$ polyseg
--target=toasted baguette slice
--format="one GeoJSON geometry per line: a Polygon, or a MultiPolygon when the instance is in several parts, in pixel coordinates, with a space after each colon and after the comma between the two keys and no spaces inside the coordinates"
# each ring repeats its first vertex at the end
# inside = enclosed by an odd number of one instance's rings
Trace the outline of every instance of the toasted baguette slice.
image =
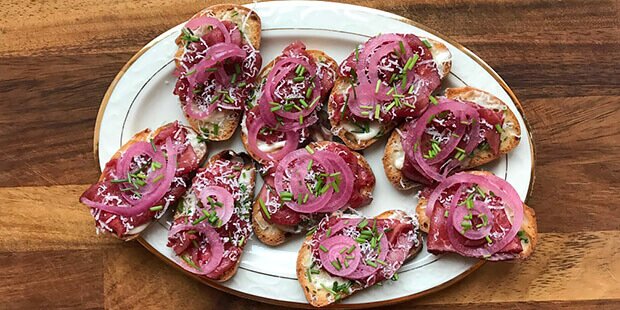
{"type": "MultiPolygon", "coordinates": [[[[270,223],[264,218],[259,201],[256,199],[253,204],[252,213],[252,225],[255,234],[262,243],[271,246],[276,246],[283,243],[294,233],[300,233],[305,230],[297,227],[289,229],[270,223]]],[[[372,199],[372,192],[374,188],[374,184],[354,190],[358,190],[369,203],[372,199]]],[[[372,171],[371,167],[363,156],[356,152],[352,151],[361,166],[368,171],[372,171]]],[[[333,142],[324,141],[320,142],[314,142],[309,145],[314,149],[318,149],[333,142]]],[[[261,192],[272,190],[275,192],[275,189],[270,189],[268,184],[264,184],[261,192]]],[[[260,197],[260,192],[259,194],[256,198],[260,197]]]]}
{"type": "MultiPolygon", "coordinates": [[[[319,50],[305,50],[313,59],[317,63],[326,65],[335,75],[338,69],[338,63],[324,52],[319,50]]],[[[262,92],[262,85],[273,68],[276,62],[275,58],[265,66],[257,78],[258,84],[256,92],[258,95],[254,98],[253,106],[256,106],[258,100],[261,96],[262,92]]],[[[241,124],[241,140],[246,150],[251,157],[262,165],[269,165],[263,160],[249,148],[247,135],[248,131],[245,121],[246,116],[244,115],[241,124]]],[[[309,127],[310,133],[310,139],[314,141],[321,141],[326,139],[323,136],[323,129],[319,121],[317,123],[309,127]]],[[[271,152],[277,152],[280,148],[276,148],[271,152]]]]}
{"type": "MultiPolygon", "coordinates": [[[[244,153],[236,153],[230,150],[224,150],[210,158],[204,167],[213,167],[218,160],[225,161],[240,162],[244,164],[240,174],[247,176],[243,179],[243,184],[246,184],[246,190],[240,194],[242,198],[235,202],[235,214],[240,218],[246,218],[249,222],[250,212],[250,207],[254,193],[254,187],[256,179],[256,172],[253,161],[244,153]]],[[[192,187],[183,198],[183,209],[195,208],[199,200],[196,193],[192,187]]],[[[219,282],[223,282],[229,280],[236,272],[241,261],[241,253],[234,266],[216,278],[209,278],[205,276],[205,278],[219,282]]],[[[183,216],[183,210],[179,208],[175,214],[175,218],[183,216]]],[[[250,233],[244,240],[240,246],[244,247],[251,235],[250,233]]],[[[240,176],[237,182],[242,183],[240,176]]],[[[248,223],[248,228],[252,226],[248,223]]],[[[244,219],[242,223],[246,221],[244,219]]]]}
{"type": "MultiPolygon", "coordinates": [[[[530,256],[537,244],[538,236],[537,224],[535,211],[524,203],[523,205],[524,209],[524,215],[523,222],[520,229],[525,232],[524,236],[527,240],[521,240],[521,244],[524,250],[517,256],[517,260],[523,260],[530,256]]],[[[416,212],[421,231],[428,233],[430,226],[430,220],[426,214],[427,199],[421,197],[416,207],[416,212]]],[[[479,175],[489,175],[493,173],[486,171],[469,171],[468,173],[479,175]]]]}
{"type": "MultiPolygon", "coordinates": [[[[207,16],[214,17],[220,20],[225,20],[233,22],[238,26],[242,33],[242,41],[250,43],[256,50],[260,49],[261,31],[261,20],[257,13],[248,8],[240,5],[230,4],[219,4],[204,9],[193,16],[190,20],[202,16],[207,16]]],[[[208,140],[217,141],[223,141],[229,139],[234,133],[239,124],[242,112],[230,110],[215,111],[205,119],[201,120],[194,119],[190,117],[185,113],[189,123],[197,132],[202,133],[208,140]]],[[[182,33],[176,39],[178,49],[174,57],[176,66],[180,68],[180,63],[184,50],[181,39],[182,33]]]]}
{"type": "MultiPolygon", "coordinates": [[[[312,252],[310,243],[312,236],[307,236],[299,252],[296,267],[296,272],[298,280],[304,292],[307,301],[314,307],[323,307],[331,304],[350,296],[364,288],[360,283],[354,282],[350,287],[348,292],[340,292],[335,296],[321,285],[322,284],[329,288],[335,282],[342,283],[346,281],[342,278],[333,276],[323,269],[320,269],[318,274],[311,274],[311,280],[307,277],[312,264],[312,252]]],[[[412,220],[417,231],[417,221],[401,210],[390,210],[382,213],[375,218],[380,219],[387,219],[392,218],[402,220],[412,220]]],[[[406,261],[416,256],[422,248],[423,241],[420,233],[417,233],[417,239],[410,251],[406,261]]]]}
{"type": "MultiPolygon", "coordinates": [[[[170,124],[162,126],[153,131],[148,128],[137,133],[118,150],[112,157],[109,162],[120,159],[121,155],[133,145],[138,142],[148,142],[155,137],[170,124]]],[[[179,127],[183,127],[187,129],[189,133],[187,137],[190,140],[199,163],[203,161],[207,154],[207,145],[199,140],[197,134],[190,127],[179,125],[179,127]]],[[[122,236],[115,236],[122,240],[128,241],[139,237],[140,233],[150,225],[155,219],[152,219],[151,221],[132,229],[122,236]]],[[[99,177],[98,182],[104,181],[105,175],[103,172],[99,177]]],[[[173,202],[169,205],[173,205],[177,202],[173,202]]],[[[105,231],[107,233],[112,234],[111,232],[105,231]]]]}
{"type": "MultiPolygon", "coordinates": [[[[394,122],[383,124],[372,120],[369,125],[370,129],[368,133],[358,134],[351,132],[357,127],[346,120],[342,120],[336,121],[333,117],[330,117],[331,129],[333,134],[337,136],[350,148],[354,150],[361,150],[370,146],[383,136],[387,134],[395,128],[398,124],[394,122]]],[[[431,45],[430,50],[437,66],[439,75],[442,80],[447,77],[451,69],[452,63],[452,56],[446,45],[440,42],[430,39],[426,39],[431,45]]],[[[328,114],[332,116],[336,113],[341,113],[341,111],[336,111],[337,107],[334,97],[339,94],[346,95],[351,87],[351,80],[345,77],[339,76],[336,81],[329,99],[328,106],[328,114]]]]}
{"type": "MultiPolygon", "coordinates": [[[[512,110],[509,109],[507,105],[498,98],[487,92],[468,86],[457,88],[449,88],[445,90],[446,98],[472,102],[486,108],[505,111],[504,116],[503,131],[500,136],[500,145],[498,154],[494,155],[491,150],[482,150],[476,147],[472,158],[468,161],[463,169],[471,169],[490,162],[512,151],[519,143],[521,135],[521,130],[518,120],[512,110]]],[[[421,187],[422,185],[406,178],[399,167],[401,167],[404,161],[405,153],[403,149],[400,130],[394,130],[390,136],[387,142],[383,158],[383,162],[384,170],[388,179],[396,189],[403,190],[407,190],[421,187]]],[[[404,125],[399,128],[402,129],[404,125]]]]}

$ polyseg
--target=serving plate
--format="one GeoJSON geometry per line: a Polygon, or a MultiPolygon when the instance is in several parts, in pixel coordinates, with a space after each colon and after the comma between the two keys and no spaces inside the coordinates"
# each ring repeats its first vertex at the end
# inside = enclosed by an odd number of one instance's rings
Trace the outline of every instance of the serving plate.
{"type": "MultiPolygon", "coordinates": [[[[452,73],[442,84],[442,88],[468,85],[488,91],[503,100],[516,114],[522,129],[521,143],[512,153],[484,167],[505,179],[513,185],[522,199],[526,200],[534,178],[534,151],[529,128],[523,116],[519,101],[502,79],[485,63],[470,51],[452,40],[418,23],[390,13],[358,6],[325,2],[288,1],[255,3],[247,5],[258,13],[262,20],[262,48],[263,64],[267,63],[280,53],[283,47],[295,40],[302,40],[311,49],[320,49],[340,62],[360,43],[377,34],[393,32],[410,33],[435,39],[447,45],[453,56],[452,73]]],[[[177,48],[174,41],[181,29],[180,24],[157,37],[137,53],[125,66],[111,84],[101,104],[95,129],[94,144],[95,157],[102,169],[118,148],[135,133],[148,127],[155,128],[174,120],[186,122],[176,96],[172,93],[175,82],[173,56],[177,48]]],[[[273,248],[263,245],[255,238],[248,241],[237,275],[223,284],[199,279],[204,283],[239,296],[287,306],[308,306],[295,276],[295,260],[302,241],[299,237],[281,246],[273,248]]],[[[348,307],[365,307],[389,304],[421,296],[454,283],[482,265],[482,261],[450,255],[434,256],[424,249],[417,257],[402,267],[399,282],[387,281],[381,286],[375,286],[344,300],[340,305],[348,307]]],[[[359,209],[366,216],[374,216],[385,210],[398,208],[412,213],[417,201],[414,192],[399,192],[392,187],[385,176],[381,161],[385,138],[363,152],[373,169],[377,179],[373,204],[359,209]]],[[[171,250],[166,245],[170,217],[164,217],[144,231],[139,242],[159,257],[184,272],[173,260],[171,250]]],[[[230,141],[209,144],[210,155],[227,148],[243,152],[238,131],[230,141]]],[[[257,189],[263,183],[259,179],[257,189]]]]}

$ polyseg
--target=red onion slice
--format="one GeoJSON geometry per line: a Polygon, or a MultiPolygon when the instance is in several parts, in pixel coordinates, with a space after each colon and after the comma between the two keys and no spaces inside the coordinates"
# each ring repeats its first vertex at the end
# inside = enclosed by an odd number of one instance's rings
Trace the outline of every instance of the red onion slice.
{"type": "MultiPolygon", "coordinates": [[[[199,270],[187,264],[183,259],[178,262],[182,268],[192,273],[200,275],[207,275],[216,269],[221,263],[224,252],[224,246],[217,231],[213,228],[203,223],[194,226],[189,224],[179,225],[173,225],[170,230],[168,236],[169,239],[173,239],[175,235],[180,232],[192,230],[199,232],[204,236],[209,247],[208,251],[209,251],[210,256],[207,262],[199,265],[200,270],[199,270]]],[[[208,249],[196,249],[198,251],[205,251],[208,249]]]]}
{"type": "Polygon", "coordinates": [[[310,192],[306,186],[306,182],[305,177],[317,167],[321,167],[326,171],[330,170],[330,164],[321,158],[314,157],[305,149],[301,149],[288,154],[282,159],[276,168],[275,177],[275,185],[276,189],[280,195],[284,192],[290,192],[293,197],[292,201],[283,202],[286,206],[295,211],[301,213],[315,213],[322,209],[332,196],[332,188],[328,189],[325,193],[317,196],[310,192]],[[302,203],[297,203],[297,198],[300,194],[302,198],[302,203]],[[307,169],[309,161],[312,160],[312,169],[307,169]],[[304,204],[303,200],[307,201],[304,204]]]}
{"type": "MultiPolygon", "coordinates": [[[[367,277],[377,272],[378,267],[374,267],[369,265],[363,260],[358,266],[355,271],[349,274],[346,278],[355,279],[362,279],[367,277]]],[[[387,238],[382,228],[377,227],[377,232],[382,235],[379,241],[379,245],[377,250],[373,250],[375,253],[378,252],[376,259],[383,261],[385,261],[389,251],[389,243],[387,238]]]]}
{"type": "Polygon", "coordinates": [[[449,157],[464,136],[466,125],[462,123],[464,117],[468,116],[473,125],[472,129],[469,132],[470,139],[465,150],[466,153],[471,152],[479,142],[474,141],[472,133],[476,133],[480,120],[477,110],[470,105],[460,102],[443,98],[440,98],[437,105],[430,106],[423,115],[416,121],[409,125],[403,144],[406,155],[406,160],[410,161],[415,169],[432,180],[440,182],[454,169],[461,165],[460,161],[454,160],[450,158],[450,163],[445,168],[443,173],[434,169],[430,164],[436,164],[439,159],[443,160],[449,157]],[[422,154],[422,147],[420,143],[429,123],[436,115],[447,110],[457,118],[456,129],[454,133],[456,137],[451,134],[447,143],[442,147],[440,152],[436,156],[438,160],[432,159],[427,161],[422,154]]]}
{"type": "Polygon", "coordinates": [[[264,152],[258,148],[258,134],[262,128],[267,128],[265,123],[261,116],[257,115],[251,122],[246,122],[246,126],[248,127],[248,144],[250,151],[265,160],[271,160],[278,161],[291,152],[297,149],[299,141],[299,132],[293,131],[284,131],[285,139],[285,144],[279,151],[271,152],[264,152]]]}
{"type": "Polygon", "coordinates": [[[336,193],[334,188],[332,188],[333,193],[332,195],[332,199],[320,209],[320,212],[324,212],[326,213],[338,210],[344,207],[348,202],[353,192],[354,176],[350,167],[341,157],[334,153],[329,151],[316,151],[313,158],[323,158],[328,162],[330,162],[333,168],[327,173],[339,173],[338,178],[339,182],[337,186],[338,192],[336,193]]]}
{"type": "Polygon", "coordinates": [[[354,272],[360,263],[361,258],[359,245],[356,241],[349,237],[338,235],[324,240],[320,242],[319,256],[323,267],[330,273],[336,276],[345,277],[354,272]],[[326,253],[323,249],[327,249],[326,253]]]}
{"type": "MultiPolygon", "coordinates": [[[[136,201],[131,204],[120,204],[116,206],[113,206],[102,203],[96,202],[84,197],[80,199],[83,203],[93,208],[99,209],[111,213],[130,217],[140,214],[149,210],[157,201],[161,200],[169,189],[175,175],[177,165],[176,160],[177,153],[175,148],[172,143],[171,139],[166,139],[165,149],[167,153],[167,158],[164,170],[163,177],[159,180],[160,184],[156,189],[149,193],[142,196],[141,199],[136,201]]],[[[134,143],[135,147],[142,150],[133,151],[129,154],[141,154],[149,151],[144,150],[145,144],[134,143]]],[[[126,157],[124,160],[122,155],[120,161],[127,160],[132,160],[133,158],[126,157]]],[[[148,147],[152,149],[151,145],[147,143],[148,147]]],[[[162,152],[161,148],[158,152],[162,152]]],[[[125,167],[125,164],[120,165],[125,167]]]]}
{"type": "MultiPolygon", "coordinates": [[[[469,247],[459,241],[458,236],[462,234],[454,228],[454,222],[459,220],[457,217],[459,207],[457,203],[460,198],[460,191],[458,192],[459,196],[453,195],[448,211],[449,215],[447,221],[449,239],[456,251],[462,255],[470,257],[487,257],[501,250],[514,239],[521,227],[523,220],[523,203],[512,186],[502,179],[493,175],[489,175],[481,176],[462,172],[447,178],[444,182],[440,183],[429,197],[426,212],[431,215],[434,207],[442,192],[451,187],[458,184],[465,184],[468,186],[476,185],[484,191],[488,192],[492,191],[496,196],[500,198],[506,209],[507,214],[512,214],[511,229],[504,234],[503,238],[496,240],[489,245],[484,243],[482,247],[469,247]]],[[[492,218],[489,218],[489,226],[492,226],[492,218]]]]}
{"type": "Polygon", "coordinates": [[[221,222],[217,227],[219,227],[227,223],[230,219],[233,213],[234,209],[234,199],[232,195],[225,188],[218,186],[208,186],[200,191],[199,197],[204,208],[208,213],[214,211],[221,222]],[[217,204],[221,204],[221,206],[217,204]]]}
{"type": "Polygon", "coordinates": [[[219,20],[215,18],[206,16],[201,16],[188,21],[185,25],[186,28],[193,29],[195,30],[203,26],[212,26],[220,30],[224,38],[225,43],[231,43],[231,37],[229,32],[225,25],[219,20]]]}

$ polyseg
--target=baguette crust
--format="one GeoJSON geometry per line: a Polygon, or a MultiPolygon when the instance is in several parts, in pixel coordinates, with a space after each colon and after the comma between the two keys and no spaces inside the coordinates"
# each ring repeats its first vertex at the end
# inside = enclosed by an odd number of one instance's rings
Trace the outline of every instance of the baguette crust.
{"type": "MultiPolygon", "coordinates": [[[[458,88],[449,88],[444,91],[447,98],[452,99],[473,102],[485,108],[500,109],[504,111],[504,116],[503,131],[500,136],[500,145],[498,155],[493,154],[491,150],[482,150],[475,148],[473,156],[462,169],[471,169],[490,162],[512,151],[520,142],[521,131],[518,120],[513,112],[509,109],[507,105],[498,98],[487,92],[471,87],[467,86],[458,88]]],[[[395,161],[400,156],[404,156],[404,152],[400,132],[404,125],[401,125],[400,130],[393,131],[388,140],[382,160],[385,172],[388,179],[396,189],[400,190],[419,189],[422,185],[408,179],[403,175],[402,171],[395,166],[395,161]]]]}
{"type": "MultiPolygon", "coordinates": [[[[521,240],[521,244],[524,250],[515,258],[518,260],[523,260],[529,257],[533,252],[536,246],[538,239],[538,234],[536,216],[535,211],[524,203],[523,205],[524,209],[524,216],[521,228],[525,233],[527,241],[521,240]]],[[[416,213],[419,223],[421,232],[428,233],[430,226],[430,218],[427,217],[426,213],[427,199],[421,197],[416,207],[416,213]]],[[[490,175],[493,174],[487,171],[469,171],[469,173],[476,175],[490,175]]]]}
{"type": "MultiPolygon", "coordinates": [[[[312,252],[311,247],[308,242],[311,240],[312,236],[307,236],[299,252],[296,265],[296,274],[305,296],[308,302],[315,307],[321,307],[329,305],[336,301],[330,292],[310,281],[307,276],[307,271],[311,264],[311,260],[312,252]]],[[[395,218],[402,219],[409,217],[404,211],[398,210],[390,210],[382,213],[375,218],[380,219],[395,218]]],[[[320,270],[319,274],[312,277],[322,277],[327,278],[326,283],[332,283],[335,281],[344,282],[343,278],[332,276],[324,270],[320,270]]],[[[364,289],[364,287],[356,283],[351,286],[348,294],[340,292],[338,300],[341,300],[352,295],[356,292],[364,289]]],[[[413,246],[406,261],[416,256],[422,248],[423,241],[420,234],[418,234],[418,246],[413,246]]]]}
{"type": "MultiPolygon", "coordinates": [[[[330,69],[334,71],[335,74],[338,70],[338,65],[336,61],[324,52],[319,50],[306,50],[307,53],[313,58],[316,63],[324,63],[328,65],[330,69]]],[[[254,160],[263,165],[268,164],[252,151],[248,144],[248,139],[247,134],[248,130],[245,121],[245,114],[241,123],[241,140],[247,153],[251,156],[254,160]]],[[[257,76],[257,81],[262,81],[266,78],[273,68],[275,64],[276,60],[274,59],[265,66],[261,71],[258,77],[257,76]]],[[[256,96],[257,100],[261,96],[256,96]]],[[[316,126],[316,124],[312,126],[316,126]]]]}
{"type": "MultiPolygon", "coordinates": [[[[345,128],[343,120],[336,121],[332,116],[336,113],[342,113],[336,110],[337,105],[334,99],[336,95],[346,95],[351,85],[351,80],[345,77],[339,76],[336,81],[328,102],[328,113],[330,116],[330,122],[333,134],[337,136],[350,148],[354,150],[360,150],[365,149],[390,132],[398,125],[395,121],[387,124],[382,124],[373,121],[369,122],[379,128],[379,133],[373,138],[365,140],[360,140],[356,138],[354,134],[349,131],[345,128]]],[[[432,47],[430,49],[437,66],[440,77],[442,80],[449,74],[452,64],[452,56],[447,46],[440,42],[426,38],[432,47]]]]}
{"type": "MultiPolygon", "coordinates": [[[[209,16],[214,17],[220,20],[227,20],[237,24],[243,34],[242,41],[250,43],[256,50],[260,49],[261,29],[261,20],[257,13],[248,8],[240,5],[228,4],[221,4],[208,7],[195,14],[190,20],[202,16],[209,16]],[[247,19],[244,25],[246,17],[247,19]]],[[[197,120],[184,113],[190,124],[197,132],[202,132],[202,128],[210,129],[217,125],[218,129],[217,133],[209,132],[204,133],[207,139],[213,141],[221,141],[228,140],[234,133],[239,124],[242,114],[240,111],[225,110],[215,112],[204,120],[197,120]]],[[[181,58],[184,52],[184,48],[181,41],[181,33],[176,40],[178,48],[174,58],[176,66],[180,67],[181,58]]]]}
{"type": "MultiPolygon", "coordinates": [[[[150,138],[157,136],[166,125],[164,125],[153,131],[147,128],[137,133],[128,141],[111,157],[110,161],[114,159],[120,159],[121,155],[134,144],[138,142],[149,142],[150,138]]],[[[144,228],[140,229],[137,233],[133,234],[129,234],[125,235],[119,239],[126,241],[134,240],[134,239],[138,238],[141,232],[156,219],[152,219],[151,222],[142,225],[136,228],[144,226],[144,228]]],[[[202,162],[208,153],[207,147],[205,143],[205,151],[200,153],[200,150],[195,150],[196,156],[200,159],[199,162],[202,162]]],[[[104,180],[104,176],[102,173],[97,181],[100,182],[104,180]]],[[[179,124],[179,127],[184,127],[193,132],[191,128],[179,124]]]]}
{"type": "MultiPolygon", "coordinates": [[[[269,223],[265,220],[261,211],[261,206],[257,199],[253,202],[252,219],[252,224],[255,234],[260,241],[265,244],[271,246],[276,246],[285,242],[293,233],[286,231],[283,230],[277,225],[269,223]]],[[[362,155],[353,151],[352,152],[357,158],[358,162],[365,170],[373,172],[370,165],[362,155]]],[[[369,199],[369,201],[372,200],[372,192],[374,188],[374,184],[358,189],[361,194],[369,199]]],[[[333,142],[327,141],[322,141],[320,142],[314,142],[309,145],[315,149],[333,142]]],[[[268,190],[267,185],[264,184],[261,192],[268,190]]]]}

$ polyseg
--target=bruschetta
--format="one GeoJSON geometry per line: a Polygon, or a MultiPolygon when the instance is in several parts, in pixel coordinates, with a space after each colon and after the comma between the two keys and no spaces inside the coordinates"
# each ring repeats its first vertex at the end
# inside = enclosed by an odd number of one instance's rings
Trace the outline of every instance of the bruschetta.
{"type": "Polygon", "coordinates": [[[328,111],[332,132],[353,150],[365,149],[394,128],[404,120],[420,116],[429,104],[429,97],[440,85],[441,80],[448,75],[451,67],[451,55],[445,44],[431,39],[418,37],[412,34],[383,34],[372,38],[360,45],[341,63],[338,76],[328,102],[328,111]]]}
{"type": "Polygon", "coordinates": [[[522,260],[530,256],[536,246],[538,238],[536,216],[534,210],[523,203],[511,185],[502,179],[488,172],[482,171],[469,171],[455,174],[432,188],[422,191],[416,210],[421,230],[427,233],[427,250],[433,254],[456,253],[465,256],[493,261],[522,260]]]}
{"type": "Polygon", "coordinates": [[[384,170],[389,181],[399,190],[418,188],[440,182],[449,175],[460,170],[470,169],[492,161],[513,150],[520,141],[521,131],[519,123],[515,115],[506,104],[490,93],[472,87],[446,88],[445,97],[433,98],[433,103],[420,118],[404,124],[392,133],[386,145],[383,160],[384,170]]]}
{"type": "Polygon", "coordinates": [[[194,15],[183,27],[176,41],[178,48],[175,58],[177,80],[174,92],[179,98],[184,113],[192,127],[207,140],[220,141],[229,139],[235,131],[248,101],[254,96],[255,81],[262,64],[261,56],[259,51],[261,35],[261,20],[255,12],[243,6],[228,4],[210,6],[194,15]]]}
{"type": "Polygon", "coordinates": [[[136,134],[116,152],[106,165],[98,181],[87,189],[80,197],[80,201],[89,207],[94,218],[97,232],[111,234],[123,240],[129,240],[138,236],[153,220],[157,219],[185,193],[190,183],[192,173],[197,169],[207,154],[207,146],[193,129],[174,122],[154,130],[146,129],[136,134]]]}
{"type": "Polygon", "coordinates": [[[174,251],[178,264],[187,271],[208,279],[220,282],[228,280],[235,274],[240,262],[244,248],[252,233],[250,218],[252,200],[256,175],[253,163],[249,157],[243,153],[238,154],[227,149],[213,156],[204,167],[199,169],[192,182],[192,186],[179,203],[168,236],[168,245],[174,251]]]}
{"type": "Polygon", "coordinates": [[[298,41],[290,44],[284,48],[283,52],[267,65],[259,75],[255,100],[245,114],[241,124],[241,139],[248,154],[262,166],[265,172],[274,167],[280,159],[289,153],[304,146],[310,142],[331,139],[331,134],[322,123],[320,115],[324,110],[323,104],[331,91],[336,77],[337,63],[324,52],[316,50],[307,50],[305,45],[298,41]]]}
{"type": "Polygon", "coordinates": [[[372,194],[376,181],[372,170],[368,163],[362,155],[349,149],[343,144],[325,141],[310,143],[307,147],[290,153],[279,162],[272,176],[265,177],[265,183],[254,202],[252,220],[255,234],[261,242],[271,246],[275,246],[285,242],[287,238],[293,234],[298,234],[311,228],[325,214],[348,208],[357,208],[370,204],[372,200],[372,194]]]}
{"type": "Polygon", "coordinates": [[[418,221],[401,210],[385,211],[375,218],[365,218],[360,216],[337,213],[331,216],[323,218],[311,235],[307,236],[298,254],[296,271],[298,279],[307,300],[312,306],[323,307],[341,300],[357,292],[389,279],[398,281],[397,272],[405,261],[415,256],[422,249],[422,239],[418,229],[418,221]]]}

